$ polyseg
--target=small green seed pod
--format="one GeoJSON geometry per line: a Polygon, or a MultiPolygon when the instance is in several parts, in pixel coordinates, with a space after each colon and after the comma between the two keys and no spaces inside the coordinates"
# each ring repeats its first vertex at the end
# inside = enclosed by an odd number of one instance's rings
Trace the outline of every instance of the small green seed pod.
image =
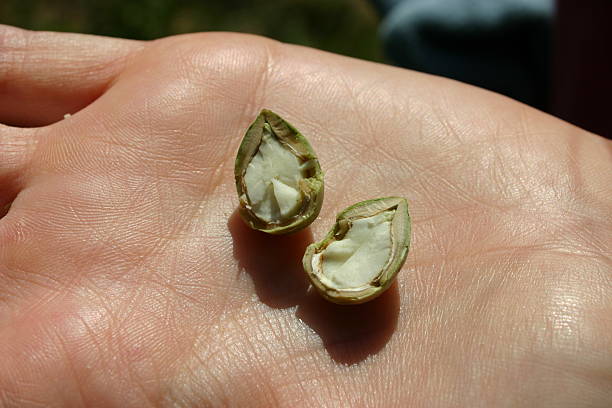
{"type": "Polygon", "coordinates": [[[235,178],[240,207],[240,216],[251,228],[272,234],[286,234],[305,228],[318,216],[323,200],[323,174],[316,156],[307,139],[295,128],[275,113],[264,109],[248,129],[239,148],[235,163],[235,178]]]}
{"type": "Polygon", "coordinates": [[[311,244],[306,250],[303,260],[303,266],[313,285],[322,296],[332,302],[340,304],[354,304],[363,303],[373,299],[385,291],[392,283],[405,261],[409,250],[411,225],[407,200],[395,196],[364,201],[351,206],[339,213],[334,226],[322,241],[311,244]]]}

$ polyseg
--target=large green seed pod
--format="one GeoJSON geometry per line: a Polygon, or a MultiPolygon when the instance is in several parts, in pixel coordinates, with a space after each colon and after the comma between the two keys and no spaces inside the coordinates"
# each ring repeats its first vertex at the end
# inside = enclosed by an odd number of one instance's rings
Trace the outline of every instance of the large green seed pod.
{"type": "Polygon", "coordinates": [[[404,263],[409,249],[411,225],[407,202],[404,198],[394,197],[387,197],[360,202],[340,212],[333,227],[322,241],[311,244],[306,250],[303,260],[303,266],[313,285],[321,295],[331,302],[342,304],[354,304],[363,303],[373,299],[385,291],[391,284],[404,263]]]}
{"type": "Polygon", "coordinates": [[[264,109],[248,129],[239,148],[235,164],[235,178],[240,206],[240,215],[251,228],[272,234],[283,234],[293,232],[306,227],[318,216],[323,200],[323,174],[314,151],[304,136],[295,128],[275,113],[264,109]]]}

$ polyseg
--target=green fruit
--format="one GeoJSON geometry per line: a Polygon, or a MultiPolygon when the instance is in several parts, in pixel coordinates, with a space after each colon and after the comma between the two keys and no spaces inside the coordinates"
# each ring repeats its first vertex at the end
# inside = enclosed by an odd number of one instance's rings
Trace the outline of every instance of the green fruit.
{"type": "Polygon", "coordinates": [[[339,214],[333,227],[322,241],[311,244],[306,250],[303,260],[303,266],[313,285],[321,295],[331,302],[342,304],[354,304],[363,303],[373,299],[381,294],[391,285],[406,259],[409,249],[411,225],[407,202],[404,198],[394,197],[387,197],[360,202],[347,208],[339,214]]]}
{"type": "Polygon", "coordinates": [[[239,148],[235,163],[235,178],[240,207],[240,216],[253,229],[272,234],[286,234],[305,228],[318,216],[323,200],[323,174],[316,156],[307,139],[295,128],[275,113],[264,109],[248,129],[239,148]]]}

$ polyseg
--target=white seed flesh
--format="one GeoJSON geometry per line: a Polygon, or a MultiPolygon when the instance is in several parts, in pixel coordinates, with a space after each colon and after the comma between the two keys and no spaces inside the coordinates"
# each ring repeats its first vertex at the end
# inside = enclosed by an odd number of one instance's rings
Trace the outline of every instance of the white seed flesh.
{"type": "Polygon", "coordinates": [[[318,269],[321,273],[321,280],[326,286],[338,289],[349,289],[362,287],[369,284],[383,269],[390,260],[392,244],[391,225],[395,210],[388,210],[369,217],[354,220],[351,227],[342,239],[332,242],[321,252],[313,256],[312,261],[313,269],[318,269]]]}
{"type": "Polygon", "coordinates": [[[299,186],[300,180],[305,179],[308,162],[302,164],[299,159],[273,135],[270,127],[267,123],[263,129],[262,139],[257,152],[247,167],[244,178],[247,195],[253,212],[261,219],[270,223],[277,223],[294,215],[301,207],[303,198],[299,186]]]}

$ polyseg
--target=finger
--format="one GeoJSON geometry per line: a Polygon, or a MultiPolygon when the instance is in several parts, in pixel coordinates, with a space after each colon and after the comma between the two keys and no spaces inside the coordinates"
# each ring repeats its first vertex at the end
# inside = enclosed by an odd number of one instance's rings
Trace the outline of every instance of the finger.
{"type": "Polygon", "coordinates": [[[66,114],[78,111],[100,96],[122,69],[129,57],[142,46],[140,42],[136,41],[67,33],[35,32],[8,26],[0,25],[0,123],[22,126],[41,126],[60,120],[66,114]]]}
{"type": "Polygon", "coordinates": [[[6,213],[8,205],[11,203],[22,186],[24,173],[35,146],[36,134],[39,129],[21,129],[0,125],[0,218],[6,213]]]}

